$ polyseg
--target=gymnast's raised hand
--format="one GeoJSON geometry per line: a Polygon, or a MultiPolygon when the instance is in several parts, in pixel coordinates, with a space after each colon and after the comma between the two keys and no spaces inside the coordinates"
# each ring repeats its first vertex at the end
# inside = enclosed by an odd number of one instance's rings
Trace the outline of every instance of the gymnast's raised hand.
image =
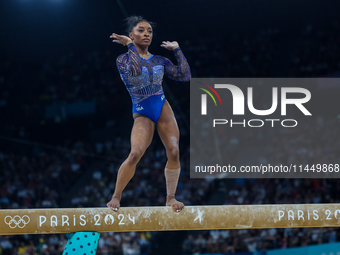
{"type": "Polygon", "coordinates": [[[123,35],[119,35],[115,33],[111,33],[113,34],[109,37],[112,38],[114,38],[113,42],[115,42],[121,44],[125,46],[129,44],[130,43],[132,43],[132,40],[127,36],[123,35]]]}
{"type": "Polygon", "coordinates": [[[167,41],[163,41],[161,45],[161,47],[163,47],[169,50],[173,50],[179,47],[178,42],[176,41],[171,42],[167,41]]]}

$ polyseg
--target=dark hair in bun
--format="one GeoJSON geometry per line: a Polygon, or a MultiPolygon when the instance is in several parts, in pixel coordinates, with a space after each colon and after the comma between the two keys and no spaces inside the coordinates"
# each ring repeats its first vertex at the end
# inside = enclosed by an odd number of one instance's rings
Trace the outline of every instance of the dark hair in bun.
{"type": "Polygon", "coordinates": [[[141,16],[131,16],[125,19],[126,31],[127,35],[129,35],[129,34],[138,23],[144,21],[150,24],[153,30],[157,23],[151,22],[147,20],[141,16]]]}

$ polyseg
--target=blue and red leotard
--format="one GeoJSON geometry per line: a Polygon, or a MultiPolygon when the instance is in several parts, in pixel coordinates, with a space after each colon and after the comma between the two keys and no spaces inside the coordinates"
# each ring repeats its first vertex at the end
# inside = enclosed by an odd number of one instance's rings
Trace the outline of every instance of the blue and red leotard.
{"type": "Polygon", "coordinates": [[[133,113],[138,113],[151,119],[156,124],[161,113],[162,107],[165,101],[165,98],[162,86],[163,76],[165,74],[171,79],[178,81],[189,81],[191,77],[190,67],[179,46],[173,50],[178,63],[177,67],[170,60],[164,57],[156,55],[152,55],[147,59],[140,57],[134,43],[128,44],[128,52],[120,55],[117,59],[117,66],[121,77],[131,97],[133,105],[133,113]]]}

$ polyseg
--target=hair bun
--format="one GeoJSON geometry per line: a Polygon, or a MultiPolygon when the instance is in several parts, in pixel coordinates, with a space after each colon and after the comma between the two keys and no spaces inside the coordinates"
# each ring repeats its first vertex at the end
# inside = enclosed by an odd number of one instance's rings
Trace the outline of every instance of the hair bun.
{"type": "Polygon", "coordinates": [[[129,34],[138,23],[144,21],[150,24],[153,30],[157,23],[151,22],[147,20],[141,16],[138,16],[134,15],[129,17],[124,20],[125,21],[126,29],[126,33],[129,34]]]}

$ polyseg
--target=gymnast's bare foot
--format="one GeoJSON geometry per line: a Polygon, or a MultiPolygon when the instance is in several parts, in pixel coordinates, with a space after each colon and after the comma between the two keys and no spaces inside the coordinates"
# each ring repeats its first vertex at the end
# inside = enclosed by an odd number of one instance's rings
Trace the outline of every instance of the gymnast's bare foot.
{"type": "Polygon", "coordinates": [[[115,196],[113,195],[111,200],[107,203],[107,206],[114,211],[118,211],[120,207],[120,200],[121,198],[117,196],[115,196]]]}
{"type": "Polygon", "coordinates": [[[178,213],[179,212],[185,207],[183,203],[178,201],[173,197],[167,197],[166,206],[173,206],[171,207],[175,210],[174,211],[178,213]]]}

